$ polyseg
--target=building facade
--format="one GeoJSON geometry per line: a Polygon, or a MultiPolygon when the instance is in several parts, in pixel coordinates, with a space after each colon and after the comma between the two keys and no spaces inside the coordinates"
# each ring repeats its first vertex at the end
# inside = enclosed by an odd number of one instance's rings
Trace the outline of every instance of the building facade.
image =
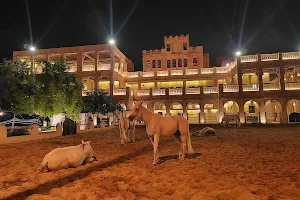
{"type": "Polygon", "coordinates": [[[41,67],[34,61],[43,56],[50,60],[53,54],[63,56],[69,63],[69,54],[73,55],[71,64],[70,73],[76,73],[84,84],[83,96],[88,91],[103,89],[108,91],[126,110],[130,110],[134,101],[143,101],[143,105],[152,111],[167,116],[180,114],[187,118],[190,123],[219,123],[225,114],[239,114],[242,123],[266,123],[283,124],[300,122],[300,52],[294,52],[265,54],[247,55],[236,57],[232,62],[224,63],[222,67],[208,67],[208,54],[203,54],[203,47],[190,47],[188,34],[187,36],[164,37],[164,48],[157,50],[143,50],[143,71],[133,72],[133,63],[120,52],[115,46],[100,45],[40,50],[33,53],[26,51],[20,51],[14,52],[13,59],[31,59],[36,70],[41,67]]]}

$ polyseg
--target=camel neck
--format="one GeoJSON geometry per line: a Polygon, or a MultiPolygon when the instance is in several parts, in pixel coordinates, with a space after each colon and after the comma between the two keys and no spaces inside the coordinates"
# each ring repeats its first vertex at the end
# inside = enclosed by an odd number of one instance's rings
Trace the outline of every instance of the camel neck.
{"type": "Polygon", "coordinates": [[[148,125],[150,123],[153,113],[149,111],[145,108],[141,108],[143,109],[142,118],[146,125],[148,125]]]}

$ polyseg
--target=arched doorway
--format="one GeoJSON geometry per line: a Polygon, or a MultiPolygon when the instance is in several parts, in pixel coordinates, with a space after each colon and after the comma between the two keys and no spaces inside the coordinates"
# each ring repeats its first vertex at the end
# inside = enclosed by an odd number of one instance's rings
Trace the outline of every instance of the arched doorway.
{"type": "Polygon", "coordinates": [[[179,115],[183,115],[183,107],[180,103],[176,102],[174,103],[172,103],[170,107],[170,115],[172,116],[179,115]]]}
{"type": "Polygon", "coordinates": [[[274,100],[270,100],[265,103],[266,118],[266,122],[269,123],[278,123],[278,125],[281,121],[280,119],[281,117],[281,105],[278,101],[274,100]]]}
{"type": "Polygon", "coordinates": [[[211,124],[216,124],[218,119],[217,118],[218,108],[216,104],[210,103],[212,104],[205,104],[204,107],[204,123],[211,124]]]}
{"type": "Polygon", "coordinates": [[[247,123],[259,123],[260,119],[259,121],[259,107],[258,103],[252,100],[248,101],[244,104],[245,121],[247,123]]]}
{"type": "Polygon", "coordinates": [[[158,113],[162,115],[162,116],[166,116],[166,105],[164,103],[158,102],[156,103],[155,103],[153,107],[153,111],[154,113],[158,113]]]}
{"type": "Polygon", "coordinates": [[[189,124],[196,124],[200,123],[200,105],[196,103],[189,103],[187,106],[187,117],[189,124]]]}
{"type": "Polygon", "coordinates": [[[294,99],[290,100],[287,104],[287,108],[288,122],[291,123],[300,123],[300,101],[296,99],[294,99]]]}
{"type": "Polygon", "coordinates": [[[224,105],[224,109],[225,115],[228,114],[237,114],[238,116],[239,112],[239,105],[234,101],[227,101],[224,105]]]}

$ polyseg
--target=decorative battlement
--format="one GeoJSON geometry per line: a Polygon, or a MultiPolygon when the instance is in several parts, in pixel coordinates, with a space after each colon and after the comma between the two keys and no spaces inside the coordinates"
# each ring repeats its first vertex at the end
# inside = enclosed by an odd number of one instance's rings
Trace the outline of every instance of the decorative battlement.
{"type": "Polygon", "coordinates": [[[174,38],[171,34],[169,37],[165,36],[164,37],[164,44],[166,45],[167,43],[171,44],[169,43],[174,43],[181,42],[190,44],[189,43],[189,35],[188,33],[185,37],[182,33],[180,36],[175,35],[174,38]]]}

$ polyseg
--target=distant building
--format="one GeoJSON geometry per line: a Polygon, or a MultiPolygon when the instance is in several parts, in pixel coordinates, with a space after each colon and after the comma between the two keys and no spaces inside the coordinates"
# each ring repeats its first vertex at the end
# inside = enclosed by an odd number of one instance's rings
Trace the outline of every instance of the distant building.
{"type": "Polygon", "coordinates": [[[121,52],[114,46],[104,45],[97,45],[39,50],[32,53],[28,51],[15,51],[12,59],[28,59],[33,62],[36,73],[41,73],[42,67],[36,62],[40,59],[51,59],[56,56],[63,56],[71,66],[69,73],[76,73],[83,82],[84,86],[83,96],[86,92],[101,89],[108,91],[125,108],[130,109],[134,100],[144,100],[143,105],[152,111],[167,116],[180,114],[187,118],[190,123],[219,123],[226,114],[239,114],[242,123],[300,123],[300,52],[275,53],[270,54],[243,55],[231,60],[218,59],[217,64],[221,67],[209,67],[209,55],[203,53],[203,46],[192,47],[189,43],[189,36],[164,37],[164,48],[157,50],[143,50],[143,71],[133,72],[133,63],[121,52]],[[114,60],[111,54],[113,48],[114,60]]]}

